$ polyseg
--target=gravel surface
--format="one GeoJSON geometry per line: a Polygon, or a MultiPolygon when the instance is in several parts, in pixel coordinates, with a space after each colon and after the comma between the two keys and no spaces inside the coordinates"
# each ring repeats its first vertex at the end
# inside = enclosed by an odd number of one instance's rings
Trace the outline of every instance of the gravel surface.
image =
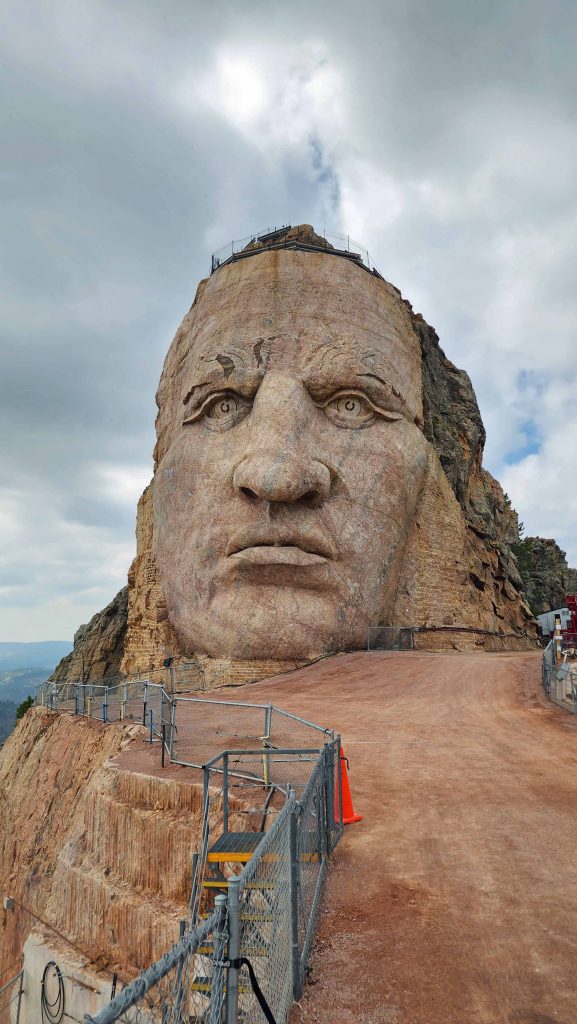
{"type": "MultiPolygon", "coordinates": [[[[358,653],[335,658],[284,676],[226,692],[234,700],[270,701],[341,732],[349,764],[355,808],[365,820],[347,827],[331,866],[309,982],[300,1006],[294,1007],[290,1024],[577,1024],[577,722],[571,715],[545,702],[540,688],[540,654],[431,654],[358,653]]],[[[128,768],[130,751],[120,757],[128,768]]]]}

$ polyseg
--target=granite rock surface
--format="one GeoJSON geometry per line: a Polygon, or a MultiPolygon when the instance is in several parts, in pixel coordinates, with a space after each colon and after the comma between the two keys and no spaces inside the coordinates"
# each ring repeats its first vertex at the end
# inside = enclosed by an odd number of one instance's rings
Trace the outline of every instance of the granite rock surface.
{"type": "Polygon", "coordinates": [[[129,573],[128,606],[117,605],[117,638],[122,646],[121,669],[128,673],[159,666],[167,656],[209,665],[226,664],[234,682],[234,664],[259,663],[258,675],[332,651],[363,645],[367,626],[380,623],[444,627],[430,645],[463,648],[488,644],[485,634],[508,634],[500,646],[532,646],[536,635],[533,617],[521,594],[522,582],[511,547],[518,539],[518,520],[499,484],[482,466],[485,433],[470,378],[447,359],[433,330],[390,283],[353,261],[337,256],[308,225],[293,229],[270,250],[255,240],[247,257],[223,266],[200,286],[170,348],[159,387],[154,479],[138,503],[137,554],[129,573]],[[381,381],[379,393],[366,387],[372,374],[381,381]],[[450,632],[457,625],[479,633],[450,632]]]}

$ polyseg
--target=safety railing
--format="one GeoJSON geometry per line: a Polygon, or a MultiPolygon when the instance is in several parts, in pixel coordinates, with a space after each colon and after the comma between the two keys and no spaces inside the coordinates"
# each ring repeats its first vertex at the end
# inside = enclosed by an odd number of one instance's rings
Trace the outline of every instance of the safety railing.
{"type": "Polygon", "coordinates": [[[228,936],[226,895],[217,896],[214,912],[209,918],[187,932],[179,940],[163,957],[152,965],[118,994],[94,1017],[85,1014],[84,1024],[113,1024],[118,1021],[127,1024],[187,1024],[191,1022],[210,1024],[220,1024],[225,991],[224,954],[228,936]]]}
{"type": "Polygon", "coordinates": [[[352,259],[369,271],[380,275],[367,249],[348,235],[315,232],[316,240],[313,242],[309,233],[286,225],[280,228],[262,230],[250,236],[237,240],[233,240],[212,254],[211,263],[211,274],[221,267],[236,260],[253,256],[267,249],[296,248],[324,251],[328,254],[352,259]]]}
{"type": "Polygon", "coordinates": [[[72,683],[44,683],[37,692],[35,704],[59,711],[67,711],[87,718],[100,720],[105,723],[127,720],[134,720],[148,727],[150,738],[166,735],[170,727],[170,709],[171,699],[162,686],[147,680],[132,680],[112,686],[90,683],[86,684],[72,683]]]}
{"type": "Polygon", "coordinates": [[[101,684],[55,683],[44,684],[37,695],[36,702],[53,710],[68,712],[106,723],[129,720],[140,723],[147,728],[149,741],[160,740],[161,765],[174,764],[201,769],[224,749],[244,748],[259,743],[264,752],[278,748],[309,747],[333,740],[334,735],[332,731],[273,705],[170,695],[160,684],[139,680],[108,687],[101,684]]]}
{"type": "Polygon", "coordinates": [[[0,1024],[19,1024],[23,990],[23,972],[21,968],[18,972],[0,985],[0,1024]]]}
{"type": "Polygon", "coordinates": [[[172,712],[170,735],[170,757],[172,762],[190,767],[202,768],[216,755],[224,749],[245,748],[258,742],[266,749],[278,747],[291,748],[317,745],[334,737],[332,731],[270,704],[176,696],[171,698],[172,712]]]}
{"type": "Polygon", "coordinates": [[[316,749],[279,749],[268,752],[269,763],[264,762],[262,748],[224,751],[205,768],[204,799],[205,813],[195,895],[193,890],[194,911],[190,929],[169,953],[128,986],[95,1017],[84,1017],[85,1024],[113,1024],[117,1021],[144,1024],[260,1024],[265,1019],[285,1024],[292,1002],[302,994],[329,857],[342,831],[340,785],[335,786],[340,762],[340,744],[337,738],[316,749]],[[291,777],[301,792],[297,798],[291,777]]]}
{"type": "Polygon", "coordinates": [[[542,665],[542,678],[543,686],[549,700],[572,713],[577,714],[577,662],[570,660],[567,652],[558,652],[556,648],[556,642],[553,638],[543,652],[542,665]]]}

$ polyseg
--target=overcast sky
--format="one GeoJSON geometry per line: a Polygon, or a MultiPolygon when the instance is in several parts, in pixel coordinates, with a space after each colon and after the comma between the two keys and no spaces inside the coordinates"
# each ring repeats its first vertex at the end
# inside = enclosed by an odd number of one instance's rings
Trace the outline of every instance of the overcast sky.
{"type": "Polygon", "coordinates": [[[25,4],[3,3],[0,17],[2,309],[0,383],[0,640],[66,639],[124,585],[133,550],[136,499],[150,478],[154,437],[154,395],[166,349],[209,264],[212,250],[274,224],[309,222],[321,230],[348,233],[368,248],[375,263],[437,330],[447,355],[471,375],[487,431],[485,464],[507,490],[528,533],[556,538],[577,566],[577,61],[577,5],[570,0],[354,0],[235,0],[231,3],[184,0],[33,0],[25,4]]]}

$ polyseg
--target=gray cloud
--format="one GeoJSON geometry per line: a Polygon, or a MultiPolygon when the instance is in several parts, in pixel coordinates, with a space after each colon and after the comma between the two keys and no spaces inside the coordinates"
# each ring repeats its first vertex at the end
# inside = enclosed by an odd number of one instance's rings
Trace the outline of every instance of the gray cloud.
{"type": "Polygon", "coordinates": [[[2,640],[65,637],[122,586],[132,553],[135,501],[151,470],[155,390],[167,345],[208,266],[212,249],[267,225],[302,221],[360,237],[383,272],[437,328],[448,355],[472,375],[488,431],[487,463],[503,480],[529,532],[553,533],[577,564],[575,529],[577,310],[574,294],[577,146],[574,106],[577,72],[572,52],[577,10],[564,2],[378,2],[263,3],[100,3],[37,3],[4,11],[0,28],[0,149],[0,227],[5,243],[0,258],[2,372],[0,382],[0,489],[2,640]]]}

